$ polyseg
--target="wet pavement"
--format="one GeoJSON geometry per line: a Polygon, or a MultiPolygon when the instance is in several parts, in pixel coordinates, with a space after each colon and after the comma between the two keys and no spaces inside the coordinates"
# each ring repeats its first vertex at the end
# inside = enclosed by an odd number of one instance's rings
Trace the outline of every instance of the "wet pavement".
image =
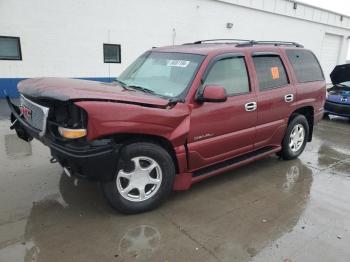
{"type": "Polygon", "coordinates": [[[37,141],[27,144],[18,140],[13,132],[9,130],[4,107],[0,104],[0,262],[25,261],[170,261],[331,261],[350,261],[350,124],[344,119],[338,118],[322,121],[317,127],[314,138],[299,159],[291,161],[282,161],[273,156],[228,173],[210,179],[194,186],[187,192],[174,192],[166,203],[156,210],[144,214],[128,216],[116,213],[105,203],[98,185],[92,182],[70,179],[65,176],[58,165],[49,163],[49,150],[37,141]]]}

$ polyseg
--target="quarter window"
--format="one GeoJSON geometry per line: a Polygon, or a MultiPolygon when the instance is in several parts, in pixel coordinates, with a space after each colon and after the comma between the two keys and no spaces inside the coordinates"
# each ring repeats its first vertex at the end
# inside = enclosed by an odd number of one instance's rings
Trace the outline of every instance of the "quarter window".
{"type": "Polygon", "coordinates": [[[116,44],[105,44],[103,45],[104,59],[104,63],[121,63],[121,46],[116,44]]]}
{"type": "Polygon", "coordinates": [[[226,58],[218,61],[214,64],[206,78],[205,82],[204,82],[203,86],[208,85],[219,85],[225,88],[228,95],[234,95],[238,94],[247,93],[250,91],[249,85],[249,81],[245,62],[243,57],[233,57],[229,58],[226,58]]]}
{"type": "Polygon", "coordinates": [[[253,59],[258,80],[259,84],[259,88],[261,91],[265,90],[284,86],[288,84],[288,80],[286,72],[281,60],[278,55],[260,55],[258,56],[254,56],[253,59]]]}
{"type": "Polygon", "coordinates": [[[305,50],[287,50],[286,52],[290,62],[291,63],[296,76],[299,83],[309,82],[316,81],[320,81],[324,80],[324,78],[322,70],[315,56],[312,52],[305,50]]]}
{"type": "Polygon", "coordinates": [[[12,37],[4,36],[0,36],[0,60],[22,60],[20,42],[20,38],[18,37],[12,37]]]}

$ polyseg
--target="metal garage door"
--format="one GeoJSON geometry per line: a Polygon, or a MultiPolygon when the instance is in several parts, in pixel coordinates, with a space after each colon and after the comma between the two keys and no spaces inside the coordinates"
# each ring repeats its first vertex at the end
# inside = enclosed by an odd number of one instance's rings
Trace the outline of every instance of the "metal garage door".
{"type": "Polygon", "coordinates": [[[341,45],[342,36],[331,34],[326,33],[324,39],[322,47],[321,64],[325,74],[326,80],[327,83],[331,83],[331,81],[329,75],[335,66],[337,65],[339,53],[341,45]]]}

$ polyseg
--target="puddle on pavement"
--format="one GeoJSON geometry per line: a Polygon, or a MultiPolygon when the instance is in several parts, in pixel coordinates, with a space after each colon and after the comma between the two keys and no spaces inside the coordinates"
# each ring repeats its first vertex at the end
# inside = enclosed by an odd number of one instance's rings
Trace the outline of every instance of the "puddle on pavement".
{"type": "Polygon", "coordinates": [[[26,142],[21,139],[18,138],[16,134],[9,134],[4,136],[5,138],[5,148],[7,156],[11,158],[18,158],[27,156],[32,155],[32,149],[31,144],[30,142],[26,142]]]}

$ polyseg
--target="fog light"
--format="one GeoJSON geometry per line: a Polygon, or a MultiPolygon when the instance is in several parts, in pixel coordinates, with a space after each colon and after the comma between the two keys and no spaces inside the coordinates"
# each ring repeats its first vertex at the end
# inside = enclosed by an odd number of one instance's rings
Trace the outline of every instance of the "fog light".
{"type": "Polygon", "coordinates": [[[58,127],[58,130],[61,136],[67,138],[71,139],[80,138],[86,136],[87,132],[87,130],[85,129],[73,129],[61,127],[58,127]]]}

